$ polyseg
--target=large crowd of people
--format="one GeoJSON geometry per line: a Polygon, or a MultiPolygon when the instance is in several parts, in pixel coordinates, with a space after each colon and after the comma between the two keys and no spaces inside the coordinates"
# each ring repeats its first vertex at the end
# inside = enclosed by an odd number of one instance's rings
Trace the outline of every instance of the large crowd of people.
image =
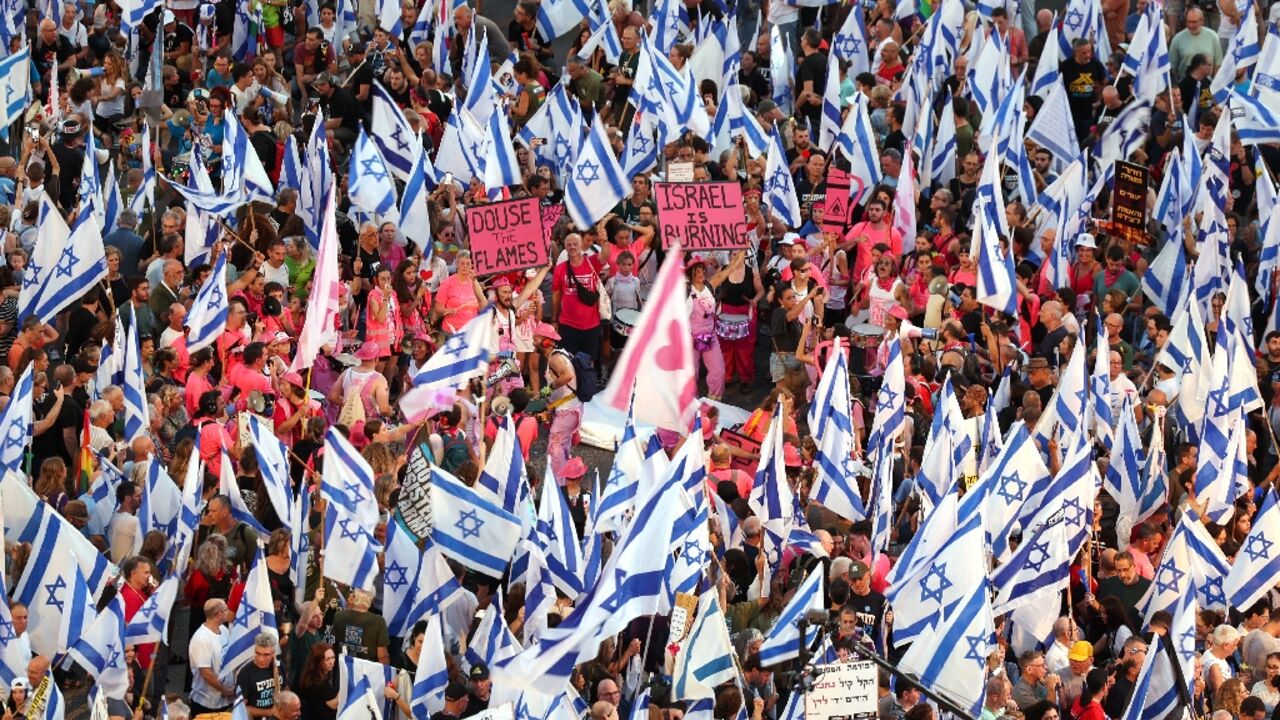
{"type": "MultiPolygon", "coordinates": [[[[879,656],[878,717],[929,720],[967,695],[919,668],[918,644],[955,645],[894,620],[920,614],[906,561],[934,564],[948,497],[975,492],[1029,440],[1037,466],[1064,478],[1079,446],[1099,479],[1089,523],[1051,594],[1052,627],[1024,628],[1014,612],[996,614],[982,675],[981,718],[1148,718],[1148,660],[1179,621],[1160,573],[1198,574],[1185,554],[1193,536],[1227,564],[1256,559],[1280,466],[1275,395],[1280,386],[1278,143],[1246,135],[1237,96],[1280,103],[1280,2],[935,3],[521,0],[507,16],[480,2],[223,0],[4,2],[0,28],[11,57],[31,53],[3,82],[28,96],[0,145],[0,223],[8,228],[0,274],[0,382],[7,609],[0,608],[0,671],[5,719],[74,716],[96,701],[110,718],[361,718],[386,712],[406,718],[533,717],[789,720],[805,716],[803,663],[768,652],[815,575],[829,621],[824,658],[838,663],[879,656]],[[584,423],[616,424],[591,409],[651,311],[665,303],[687,316],[700,426],[641,430],[649,456],[677,457],[699,444],[711,547],[692,594],[713,596],[732,644],[729,671],[701,693],[689,689],[692,640],[669,613],[637,617],[578,658],[559,705],[536,712],[501,670],[512,656],[581,623],[594,580],[535,605],[532,576],[486,572],[445,547],[452,595],[438,605],[421,569],[409,602],[389,535],[406,532],[405,496],[424,483],[418,460],[481,493],[500,444],[516,438],[538,520],[524,539],[554,556],[545,507],[564,505],[582,558],[624,547],[628,520],[598,527],[600,501],[655,466],[583,446],[584,423]],[[744,215],[730,248],[677,250],[665,239],[655,182],[734,182],[744,215]],[[36,591],[60,526],[77,535],[75,549],[99,627],[118,605],[127,684],[101,681],[113,659],[90,657],[53,592],[36,591]],[[334,499],[322,485],[357,465],[371,473],[377,562],[371,587],[334,581],[333,568],[356,560],[324,553],[334,499]],[[540,260],[503,266],[472,254],[469,209],[536,197],[545,232],[522,228],[540,260]],[[491,361],[415,415],[404,400],[476,322],[492,323],[491,361]],[[275,619],[238,646],[235,632],[264,565],[275,619]],[[626,177],[607,209],[579,161],[601,152],[626,177]],[[1144,170],[1136,223],[1121,220],[1117,160],[1144,170]],[[795,505],[782,536],[758,498],[780,482],[795,505]],[[833,465],[814,407],[842,422],[852,441],[833,465]],[[832,410],[820,391],[841,355],[849,407],[832,410]],[[361,705],[348,657],[385,671],[361,705]],[[77,285],[72,267],[98,246],[106,270],[77,285]],[[675,262],[688,297],[663,297],[654,283],[675,262]],[[945,434],[957,454],[939,488],[933,449],[945,434]],[[168,527],[159,520],[162,475],[183,507],[168,527]],[[164,636],[128,641],[160,604],[164,636]],[[900,382],[902,406],[886,443],[882,418],[900,382]],[[277,437],[284,474],[256,448],[277,437]],[[826,500],[834,472],[848,490],[842,503],[826,500]],[[1225,374],[1235,414],[1219,425],[1225,374]],[[444,676],[419,672],[444,647],[444,676]],[[394,197],[370,200],[390,169],[394,197]],[[307,498],[296,517],[277,497],[307,498]],[[401,168],[392,144],[413,148],[401,168]],[[515,162],[493,171],[508,146],[515,162]]],[[[1194,604],[1194,644],[1175,710],[1225,720],[1263,720],[1280,704],[1280,596],[1274,588],[1194,604]]],[[[1038,526],[988,528],[986,574],[999,572],[1038,526]]],[[[1065,492],[1057,486],[1014,510],[1024,522],[1065,492]]],[[[426,569],[442,543],[410,534],[426,569]]],[[[927,619],[933,629],[955,621],[949,606],[927,619]]]]}

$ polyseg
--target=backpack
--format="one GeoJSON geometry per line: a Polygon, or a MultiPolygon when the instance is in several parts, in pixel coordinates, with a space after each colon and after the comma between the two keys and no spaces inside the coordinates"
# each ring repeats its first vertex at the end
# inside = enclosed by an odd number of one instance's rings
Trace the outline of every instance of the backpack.
{"type": "Polygon", "coordinates": [[[367,420],[362,394],[366,385],[373,380],[368,378],[357,386],[349,387],[337,419],[337,423],[349,429],[353,428],[357,422],[363,422],[367,420]]]}
{"type": "Polygon", "coordinates": [[[440,463],[440,467],[447,472],[454,473],[465,462],[470,458],[469,448],[465,434],[458,429],[450,433],[441,434],[442,448],[440,463]]]}
{"type": "Polygon", "coordinates": [[[590,403],[597,391],[599,378],[592,357],[586,353],[580,352],[570,354],[566,351],[575,373],[575,386],[571,388],[579,400],[584,403],[590,403]]]}

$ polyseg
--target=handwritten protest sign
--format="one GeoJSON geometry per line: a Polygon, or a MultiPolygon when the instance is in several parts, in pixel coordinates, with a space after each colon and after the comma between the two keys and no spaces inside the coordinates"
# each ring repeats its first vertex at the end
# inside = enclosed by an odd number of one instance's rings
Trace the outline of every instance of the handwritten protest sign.
{"type": "Polygon", "coordinates": [[[491,708],[476,715],[472,716],[473,720],[514,720],[514,705],[511,703],[505,703],[495,708],[491,708]]]}
{"type": "Polygon", "coordinates": [[[1147,202],[1148,170],[1145,166],[1118,160],[1115,165],[1115,190],[1112,206],[1113,232],[1127,241],[1144,244],[1148,242],[1146,229],[1147,219],[1147,202]]]}
{"type": "Polygon", "coordinates": [[[467,208],[466,217],[469,233],[470,248],[476,274],[484,275],[521,270],[547,264],[548,256],[538,198],[528,198],[506,202],[485,204],[467,208]]]}
{"type": "Polygon", "coordinates": [[[870,660],[819,666],[820,673],[812,690],[807,693],[805,699],[805,716],[807,720],[834,720],[846,718],[872,718],[877,716],[877,668],[870,660]]]}
{"type": "Polygon", "coordinates": [[[704,182],[700,183],[659,183],[655,184],[659,224],[665,247],[677,242],[687,250],[721,250],[747,247],[748,241],[745,230],[745,217],[741,187],[737,182],[704,182]]]}

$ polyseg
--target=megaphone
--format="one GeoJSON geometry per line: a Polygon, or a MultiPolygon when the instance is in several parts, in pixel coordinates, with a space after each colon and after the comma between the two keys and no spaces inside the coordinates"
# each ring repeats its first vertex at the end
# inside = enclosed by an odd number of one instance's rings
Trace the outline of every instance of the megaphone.
{"type": "Polygon", "coordinates": [[[946,278],[943,276],[936,276],[928,282],[928,290],[929,294],[942,296],[946,294],[948,284],[946,278]]]}
{"type": "Polygon", "coordinates": [[[68,73],[68,85],[72,84],[85,77],[97,77],[102,75],[105,70],[101,67],[86,68],[88,69],[72,68],[68,73]]]}
{"type": "Polygon", "coordinates": [[[259,87],[259,94],[260,96],[271,100],[278,105],[286,105],[289,99],[288,95],[284,93],[275,91],[266,87],[259,87]]]}

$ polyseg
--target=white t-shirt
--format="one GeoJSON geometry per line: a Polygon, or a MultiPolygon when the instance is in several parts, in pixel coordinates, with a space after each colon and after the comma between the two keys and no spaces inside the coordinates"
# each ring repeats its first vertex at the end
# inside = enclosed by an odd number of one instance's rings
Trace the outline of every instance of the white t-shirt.
{"type": "Polygon", "coordinates": [[[71,28],[64,27],[60,21],[58,25],[58,35],[67,39],[72,46],[78,50],[87,46],[87,33],[84,25],[77,20],[71,28]]]}
{"type": "Polygon", "coordinates": [[[280,284],[286,289],[290,287],[289,280],[289,272],[287,263],[282,263],[278,269],[271,266],[270,262],[262,264],[259,269],[263,276],[265,283],[276,282],[280,284]]]}
{"type": "Polygon", "coordinates": [[[109,117],[117,115],[123,115],[125,110],[125,92],[126,86],[123,78],[119,78],[110,86],[104,81],[99,81],[100,88],[104,90],[108,87],[115,87],[121,91],[115,98],[100,100],[97,105],[96,111],[98,116],[105,117],[109,117]]]}
{"type": "Polygon", "coordinates": [[[137,552],[141,545],[140,528],[137,517],[129,513],[118,511],[112,515],[109,525],[110,550],[112,562],[119,564],[126,558],[137,552]]]}
{"type": "MultiPolygon", "coordinates": [[[[216,634],[203,623],[190,640],[188,656],[193,678],[190,696],[192,701],[208,708],[223,708],[230,705],[229,699],[225,698],[203,678],[200,669],[209,668],[221,679],[225,650],[229,638],[227,628],[221,627],[216,634]]],[[[201,608],[192,611],[203,612],[201,608]]]]}

